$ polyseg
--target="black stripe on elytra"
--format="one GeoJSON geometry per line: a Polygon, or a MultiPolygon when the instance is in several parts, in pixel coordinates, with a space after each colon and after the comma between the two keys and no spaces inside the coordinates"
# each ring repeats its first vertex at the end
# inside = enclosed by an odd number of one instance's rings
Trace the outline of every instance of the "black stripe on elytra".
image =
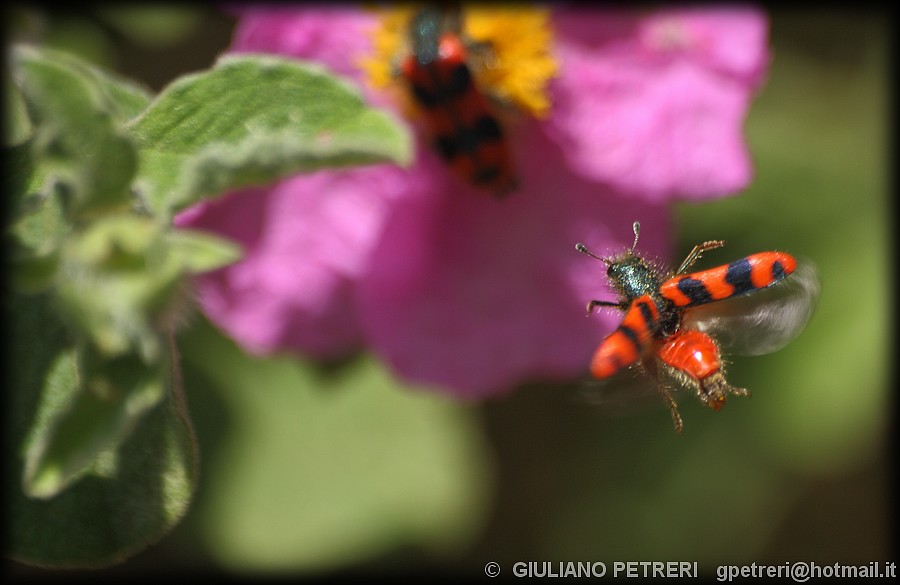
{"type": "Polygon", "coordinates": [[[452,160],[458,156],[474,154],[482,144],[503,140],[502,131],[496,119],[489,115],[484,115],[477,119],[474,125],[470,127],[461,127],[454,135],[441,136],[436,139],[436,149],[445,160],[452,160]]]}
{"type": "Polygon", "coordinates": [[[751,265],[748,257],[729,263],[725,277],[725,281],[734,287],[733,295],[740,295],[752,291],[756,289],[751,279],[751,265]]]}
{"type": "Polygon", "coordinates": [[[783,264],[779,261],[775,260],[773,263],[771,271],[773,280],[773,282],[780,280],[786,276],[787,276],[783,264]]]}
{"type": "Polygon", "coordinates": [[[635,349],[636,353],[640,354],[643,350],[643,346],[640,342],[638,334],[630,327],[621,323],[617,329],[624,334],[631,342],[635,349]]]}
{"type": "Polygon", "coordinates": [[[488,142],[501,140],[503,135],[501,127],[495,118],[489,115],[482,115],[476,122],[473,131],[478,138],[480,142],[488,142]]]}
{"type": "Polygon", "coordinates": [[[656,336],[659,329],[659,324],[654,316],[650,306],[650,302],[645,301],[635,303],[641,312],[645,325],[650,332],[652,336],[656,336]]]}
{"type": "Polygon", "coordinates": [[[465,64],[459,63],[450,71],[450,75],[446,81],[439,79],[439,71],[428,67],[433,87],[425,87],[419,84],[412,84],[412,89],[415,97],[419,104],[426,108],[435,108],[457,99],[468,91],[472,83],[471,72],[465,64]]]}
{"type": "Polygon", "coordinates": [[[713,300],[711,295],[703,283],[699,280],[693,279],[687,275],[677,282],[677,289],[686,296],[690,301],[689,306],[697,305],[711,302],[713,300]]]}
{"type": "MultiPolygon", "coordinates": [[[[658,329],[658,324],[653,314],[650,304],[646,301],[636,302],[635,305],[639,310],[643,319],[646,328],[654,335],[658,329]]],[[[637,331],[624,323],[619,325],[618,330],[622,332],[631,342],[635,349],[636,353],[640,354],[643,352],[644,346],[637,331]]]]}
{"type": "Polygon", "coordinates": [[[489,185],[493,183],[501,176],[503,171],[501,168],[494,166],[481,166],[476,169],[471,179],[474,184],[481,185],[489,185]]]}

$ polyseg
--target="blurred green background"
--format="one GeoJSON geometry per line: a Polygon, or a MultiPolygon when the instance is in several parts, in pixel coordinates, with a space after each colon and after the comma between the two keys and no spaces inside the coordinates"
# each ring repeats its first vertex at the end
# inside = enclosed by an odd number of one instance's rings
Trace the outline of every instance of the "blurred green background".
{"type": "MultiPolygon", "coordinates": [[[[746,129],[757,177],[743,195],[710,204],[677,206],[678,259],[697,241],[726,238],[728,258],[765,249],[785,249],[816,263],[823,288],[818,309],[806,331],[784,350],[769,356],[733,359],[730,381],[753,390],[753,399],[735,399],[717,415],[690,399],[682,402],[685,436],[675,437],[664,405],[654,403],[627,416],[609,417],[588,406],[574,387],[529,386],[502,400],[472,406],[400,385],[372,359],[332,367],[283,359],[257,360],[245,356],[198,317],[180,338],[188,400],[199,433],[202,464],[200,487],[187,518],[159,543],[107,572],[112,575],[159,569],[313,572],[319,574],[400,570],[481,576],[485,562],[498,561],[505,575],[519,561],[697,561],[705,573],[722,563],[805,561],[859,564],[892,558],[894,512],[891,485],[896,458],[889,441],[896,421],[889,376],[892,266],[888,192],[889,20],[885,11],[827,9],[770,11],[773,58],[769,79],[752,108],[746,129]]],[[[10,11],[12,35],[74,50],[158,90],[177,75],[209,66],[228,45],[234,20],[214,10],[193,6],[160,9],[125,6],[44,14],[23,6],[10,11]]]]}

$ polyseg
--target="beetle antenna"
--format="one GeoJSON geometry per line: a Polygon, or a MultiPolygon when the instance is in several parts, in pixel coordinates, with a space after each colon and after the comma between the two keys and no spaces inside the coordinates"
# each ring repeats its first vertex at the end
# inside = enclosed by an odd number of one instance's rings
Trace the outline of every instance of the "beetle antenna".
{"type": "Polygon", "coordinates": [[[633,224],[633,232],[635,237],[630,252],[631,255],[633,255],[638,241],[640,230],[640,224],[637,220],[633,224]]]}
{"type": "Polygon", "coordinates": [[[576,250],[585,254],[591,257],[601,261],[607,264],[610,264],[610,260],[597,256],[588,250],[585,245],[581,243],[577,243],[575,246],[576,250]]]}

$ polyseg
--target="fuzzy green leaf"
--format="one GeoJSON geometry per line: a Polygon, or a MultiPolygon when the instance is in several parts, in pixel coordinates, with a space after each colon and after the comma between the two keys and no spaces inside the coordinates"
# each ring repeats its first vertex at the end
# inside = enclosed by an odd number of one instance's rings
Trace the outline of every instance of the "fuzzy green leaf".
{"type": "MultiPolygon", "coordinates": [[[[12,367],[3,456],[6,506],[6,553],[16,560],[47,567],[102,566],[116,562],[159,538],[180,520],[189,505],[196,481],[197,453],[192,429],[187,419],[177,375],[159,377],[166,390],[141,391],[138,382],[120,400],[119,421],[128,420],[133,432],[107,435],[106,448],[97,440],[89,451],[85,437],[101,435],[87,428],[96,423],[83,416],[92,409],[77,407],[82,380],[111,381],[123,388],[142,379],[141,366],[133,370],[124,362],[97,362],[80,372],[77,352],[54,307],[51,294],[4,298],[4,308],[14,342],[8,347],[12,367]],[[43,454],[23,487],[33,495],[48,496],[54,483],[53,476],[80,480],[49,500],[28,497],[22,487],[27,461],[33,461],[39,445],[44,443],[43,454]],[[85,427],[86,434],[70,432],[76,422],[85,427]],[[65,444],[70,437],[77,445],[65,444]],[[154,408],[149,403],[162,399],[154,408]],[[65,473],[50,471],[53,466],[65,473]]],[[[104,411],[93,404],[94,413],[104,411]]]]}
{"type": "Polygon", "coordinates": [[[388,115],[366,107],[355,89],[316,66],[270,56],[230,56],[222,59],[213,70],[185,77],[170,85],[130,127],[139,147],[140,167],[136,185],[149,208],[162,215],[173,213],[202,199],[234,188],[270,182],[286,175],[331,166],[355,165],[389,160],[404,163],[410,159],[411,148],[408,133],[388,115]]]}
{"type": "Polygon", "coordinates": [[[69,383],[71,372],[76,368],[71,355],[65,354],[48,375],[49,388],[45,388],[42,406],[53,410],[52,414],[38,414],[38,419],[48,421],[41,432],[37,432],[27,450],[23,487],[29,497],[44,499],[54,497],[89,470],[90,466],[102,451],[116,448],[130,433],[142,416],[159,402],[163,395],[165,363],[146,365],[136,355],[131,354],[109,360],[89,359],[90,365],[80,367],[80,384],[73,386],[69,383]],[[59,396],[59,389],[65,389],[70,396],[59,396]]]}
{"type": "Polygon", "coordinates": [[[171,253],[177,256],[179,265],[189,272],[194,273],[200,273],[215,270],[239,260],[242,255],[241,247],[228,240],[207,233],[190,230],[174,230],[168,234],[167,240],[171,253]]]}
{"type": "Polygon", "coordinates": [[[17,145],[22,143],[30,137],[33,130],[27,111],[25,101],[19,90],[10,82],[8,69],[4,69],[3,75],[5,83],[5,99],[4,112],[7,123],[4,129],[3,145],[17,145]]]}
{"type": "Polygon", "coordinates": [[[67,52],[44,48],[18,46],[13,49],[14,63],[23,59],[28,60],[40,59],[70,70],[72,74],[80,78],[90,86],[95,93],[95,97],[117,122],[124,123],[137,115],[149,105],[153,97],[149,90],[130,80],[98,67],[67,52]]]}
{"type": "Polygon", "coordinates": [[[10,168],[9,184],[13,202],[13,215],[16,219],[9,229],[11,248],[10,259],[13,285],[19,292],[32,293],[45,290],[54,284],[59,263],[60,246],[68,229],[60,199],[31,193],[38,190],[38,186],[42,181],[33,162],[30,144],[26,143],[8,148],[7,157],[10,168]]]}
{"type": "Polygon", "coordinates": [[[154,361],[160,353],[161,339],[155,322],[180,299],[179,291],[184,271],[179,255],[171,253],[166,241],[167,229],[150,218],[124,214],[109,216],[94,222],[86,229],[74,234],[67,240],[63,257],[65,278],[60,281],[58,291],[61,308],[69,320],[88,335],[99,350],[109,357],[136,351],[148,361],[154,361]]]}
{"type": "Polygon", "coordinates": [[[140,94],[113,82],[111,78],[65,54],[19,46],[12,51],[13,78],[24,96],[34,130],[31,145],[34,164],[46,170],[37,174],[44,179],[39,191],[46,195],[61,193],[73,214],[77,217],[101,210],[126,207],[131,201],[130,184],[137,166],[135,147],[120,125],[140,106],[140,94]]]}

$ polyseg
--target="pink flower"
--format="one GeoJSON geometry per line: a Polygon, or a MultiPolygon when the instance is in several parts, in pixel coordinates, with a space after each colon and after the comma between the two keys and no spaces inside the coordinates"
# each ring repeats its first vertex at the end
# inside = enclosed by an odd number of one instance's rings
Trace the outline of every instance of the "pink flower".
{"type": "Polygon", "coordinates": [[[745,187],[751,178],[751,167],[741,130],[754,88],[762,82],[768,62],[766,50],[767,20],[760,12],[746,7],[665,10],[643,16],[631,11],[605,15],[603,26],[596,26],[596,12],[583,7],[556,14],[557,52],[566,64],[555,86],[556,121],[551,130],[575,171],[642,198],[661,202],[674,196],[696,200],[719,197],[745,187]]]}
{"type": "MultiPolygon", "coordinates": [[[[243,261],[200,279],[202,306],[210,319],[251,352],[290,351],[319,358],[339,357],[362,347],[379,355],[403,378],[471,398],[504,392],[529,379],[570,378],[583,374],[596,344],[616,324],[616,314],[584,316],[587,300],[613,298],[605,286],[605,267],[574,251],[576,241],[603,255],[617,252],[631,244],[631,223],[642,222],[641,252],[663,256],[669,248],[669,202],[677,198],[710,198],[738,190],[749,180],[749,165],[739,130],[752,90],[760,83],[766,66],[765,19],[754,11],[665,12],[646,16],[583,9],[559,12],[551,17],[559,76],[550,83],[548,114],[542,120],[523,116],[506,127],[521,187],[506,199],[495,199],[459,181],[423,141],[409,170],[386,165],[297,176],[267,188],[242,191],[186,211],[178,222],[226,235],[245,245],[243,261]]],[[[377,13],[344,9],[246,9],[235,34],[234,51],[264,51],[319,61],[357,81],[371,99],[401,111],[389,93],[369,86],[357,63],[372,52],[371,33],[380,25],[377,13]]]]}

